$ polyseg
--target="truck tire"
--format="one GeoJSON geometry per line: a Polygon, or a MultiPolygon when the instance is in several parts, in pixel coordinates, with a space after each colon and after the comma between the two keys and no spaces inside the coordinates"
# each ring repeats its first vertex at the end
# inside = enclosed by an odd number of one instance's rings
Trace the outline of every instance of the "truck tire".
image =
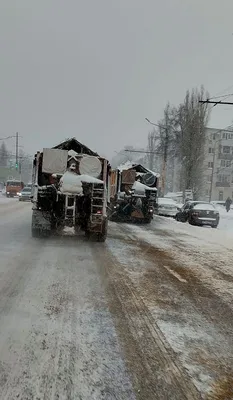
{"type": "Polygon", "coordinates": [[[97,241],[100,242],[105,242],[107,237],[107,235],[108,221],[106,218],[104,222],[103,221],[102,232],[97,234],[97,241]]]}
{"type": "Polygon", "coordinates": [[[144,219],[144,223],[148,224],[151,223],[152,219],[153,218],[149,217],[144,219]]]}
{"type": "Polygon", "coordinates": [[[36,228],[32,226],[31,229],[31,233],[33,238],[37,238],[41,237],[41,232],[39,228],[36,228]]]}

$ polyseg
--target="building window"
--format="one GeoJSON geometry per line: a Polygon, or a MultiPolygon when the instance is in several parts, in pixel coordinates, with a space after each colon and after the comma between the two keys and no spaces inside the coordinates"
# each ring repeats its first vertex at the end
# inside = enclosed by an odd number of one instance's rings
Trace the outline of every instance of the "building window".
{"type": "Polygon", "coordinates": [[[209,189],[206,189],[205,194],[206,192],[206,196],[209,196],[209,189]]]}
{"type": "Polygon", "coordinates": [[[207,182],[211,182],[211,175],[208,175],[207,178],[207,182]]]}
{"type": "Polygon", "coordinates": [[[221,165],[220,163],[221,167],[225,167],[226,165],[226,161],[225,160],[221,160],[221,165]]]}
{"type": "Polygon", "coordinates": [[[214,153],[214,149],[210,147],[209,148],[209,153],[214,153]]]}
{"type": "Polygon", "coordinates": [[[219,201],[223,201],[223,191],[219,191],[219,201]]]}
{"type": "Polygon", "coordinates": [[[208,162],[208,168],[213,168],[213,162],[208,162]]]}
{"type": "Polygon", "coordinates": [[[224,131],[222,134],[222,138],[225,139],[226,137],[226,133],[224,131]]]}
{"type": "Polygon", "coordinates": [[[228,175],[218,175],[217,177],[217,181],[220,182],[225,183],[229,182],[229,178],[228,175]]]}
{"type": "Polygon", "coordinates": [[[229,160],[221,160],[220,166],[223,167],[230,167],[231,165],[231,161],[229,160]]]}
{"type": "Polygon", "coordinates": [[[230,154],[230,146],[223,146],[223,153],[228,154],[230,154]]]}

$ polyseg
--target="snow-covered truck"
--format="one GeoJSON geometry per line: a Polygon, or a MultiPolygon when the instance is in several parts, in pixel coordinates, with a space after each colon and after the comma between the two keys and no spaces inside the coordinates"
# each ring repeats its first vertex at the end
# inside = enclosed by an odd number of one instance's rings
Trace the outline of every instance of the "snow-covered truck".
{"type": "Polygon", "coordinates": [[[133,164],[128,162],[111,171],[110,180],[110,212],[109,210],[110,219],[116,221],[140,222],[149,223],[153,219],[153,215],[156,211],[157,205],[157,190],[159,175],[149,170],[140,164],[133,164]]]}
{"type": "Polygon", "coordinates": [[[76,232],[82,229],[87,237],[91,235],[99,241],[105,241],[107,234],[107,229],[108,223],[107,216],[107,212],[110,166],[109,162],[90,149],[73,138],[61,143],[53,148],[44,148],[42,152],[37,152],[34,157],[32,179],[32,222],[31,229],[33,237],[46,236],[53,232],[61,230],[66,226],[73,227],[76,232]]]}

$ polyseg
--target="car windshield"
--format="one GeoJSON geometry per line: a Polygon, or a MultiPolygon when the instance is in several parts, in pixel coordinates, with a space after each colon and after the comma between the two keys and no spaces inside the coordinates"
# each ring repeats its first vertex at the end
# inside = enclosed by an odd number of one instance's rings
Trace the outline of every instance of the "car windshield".
{"type": "Polygon", "coordinates": [[[20,192],[23,193],[30,193],[31,192],[31,188],[25,188],[20,192]]]}
{"type": "Polygon", "coordinates": [[[214,206],[212,204],[204,203],[200,203],[196,204],[193,208],[195,210],[201,210],[206,211],[204,210],[210,211],[214,211],[216,210],[214,206]]]}
{"type": "Polygon", "coordinates": [[[7,186],[16,187],[17,187],[21,186],[21,182],[15,181],[8,181],[7,184],[7,186]]]}

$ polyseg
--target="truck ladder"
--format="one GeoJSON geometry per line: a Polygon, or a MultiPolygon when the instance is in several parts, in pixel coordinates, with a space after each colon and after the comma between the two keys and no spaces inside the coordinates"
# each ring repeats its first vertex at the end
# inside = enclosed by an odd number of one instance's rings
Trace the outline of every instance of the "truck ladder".
{"type": "Polygon", "coordinates": [[[91,198],[91,223],[98,223],[102,222],[103,213],[104,199],[104,186],[100,184],[97,184],[93,183],[92,185],[91,198]]]}
{"type": "Polygon", "coordinates": [[[76,197],[71,195],[65,195],[65,220],[69,220],[70,222],[72,219],[73,225],[75,225],[76,213],[76,197]]]}

